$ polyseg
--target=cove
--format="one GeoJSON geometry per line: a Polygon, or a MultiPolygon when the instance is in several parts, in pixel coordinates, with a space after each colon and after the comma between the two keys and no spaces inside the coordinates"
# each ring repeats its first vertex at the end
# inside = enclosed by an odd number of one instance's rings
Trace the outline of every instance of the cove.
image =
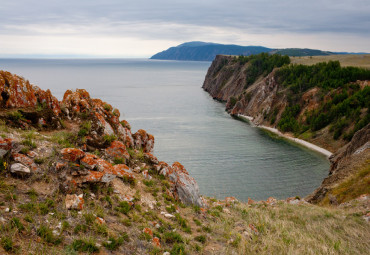
{"type": "Polygon", "coordinates": [[[160,61],[140,59],[28,59],[0,59],[0,68],[23,76],[44,89],[50,88],[51,92],[60,99],[66,89],[84,88],[94,97],[100,98],[118,108],[122,114],[121,118],[128,120],[132,126],[133,131],[142,128],[155,136],[155,153],[159,159],[171,163],[176,160],[183,164],[189,172],[197,181],[202,194],[219,198],[234,196],[240,200],[246,201],[249,197],[259,200],[271,196],[282,199],[292,196],[305,196],[318,187],[328,172],[329,163],[325,157],[317,153],[286,141],[272,137],[265,132],[244,122],[233,119],[224,111],[224,104],[213,100],[201,87],[210,62],[160,61]]]}

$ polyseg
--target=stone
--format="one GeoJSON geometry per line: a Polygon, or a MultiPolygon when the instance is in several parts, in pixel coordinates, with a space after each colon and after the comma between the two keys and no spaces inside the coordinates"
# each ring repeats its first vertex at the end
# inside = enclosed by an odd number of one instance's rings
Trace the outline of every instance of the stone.
{"type": "Polygon", "coordinates": [[[61,150],[61,154],[62,154],[64,159],[72,162],[76,162],[81,159],[85,156],[85,154],[82,150],[74,148],[65,148],[61,150]]]}
{"type": "Polygon", "coordinates": [[[71,195],[67,194],[65,199],[65,203],[66,209],[69,209],[82,210],[83,208],[84,203],[83,194],[79,195],[73,194],[71,195]]]}
{"type": "Polygon", "coordinates": [[[104,224],[105,222],[105,220],[104,219],[100,217],[96,217],[96,218],[95,222],[100,225],[104,224]]]}
{"type": "Polygon", "coordinates": [[[111,125],[106,121],[102,115],[95,111],[94,116],[95,114],[96,124],[102,128],[103,128],[103,131],[104,135],[114,135],[115,133],[111,125]]]}
{"type": "Polygon", "coordinates": [[[31,173],[31,172],[30,168],[20,163],[13,163],[12,165],[11,163],[10,169],[11,173],[23,175],[30,175],[31,173]]]}
{"type": "Polygon", "coordinates": [[[140,129],[133,135],[134,141],[134,145],[136,149],[143,149],[143,151],[147,153],[151,153],[153,151],[154,147],[154,136],[150,134],[148,134],[145,130],[141,129],[140,129]]]}
{"type": "Polygon", "coordinates": [[[201,208],[203,205],[202,200],[199,193],[199,188],[194,178],[191,177],[186,170],[183,165],[182,165],[178,162],[176,162],[172,165],[173,173],[170,173],[169,177],[171,181],[175,182],[175,192],[179,198],[184,204],[200,206],[201,208]]]}
{"type": "Polygon", "coordinates": [[[15,147],[15,141],[9,138],[5,138],[0,137],[0,155],[1,159],[3,157],[15,147]]]}
{"type": "Polygon", "coordinates": [[[98,157],[95,155],[88,153],[86,153],[84,157],[80,160],[81,165],[82,165],[91,170],[95,169],[97,166],[97,161],[98,157]]]}
{"type": "Polygon", "coordinates": [[[132,169],[130,169],[127,165],[123,164],[118,164],[113,166],[112,173],[121,178],[126,178],[130,181],[136,180],[135,179],[132,169]]]}
{"type": "Polygon", "coordinates": [[[13,153],[12,156],[13,159],[17,162],[21,163],[26,166],[30,168],[33,171],[37,171],[38,169],[37,165],[34,162],[34,160],[23,154],[17,153],[13,153]]]}
{"type": "Polygon", "coordinates": [[[161,247],[160,239],[157,237],[153,237],[152,241],[152,245],[158,248],[162,248],[161,247]]]}
{"type": "Polygon", "coordinates": [[[144,170],[142,173],[143,177],[147,180],[151,180],[152,178],[149,174],[148,170],[144,170]]]}
{"type": "Polygon", "coordinates": [[[153,154],[149,153],[144,153],[144,158],[150,162],[152,164],[158,164],[159,162],[158,160],[153,154]]]}
{"type": "Polygon", "coordinates": [[[129,153],[127,152],[126,147],[122,142],[118,141],[113,141],[109,147],[105,149],[106,154],[113,159],[116,158],[124,158],[128,160],[130,157],[129,153]]]}

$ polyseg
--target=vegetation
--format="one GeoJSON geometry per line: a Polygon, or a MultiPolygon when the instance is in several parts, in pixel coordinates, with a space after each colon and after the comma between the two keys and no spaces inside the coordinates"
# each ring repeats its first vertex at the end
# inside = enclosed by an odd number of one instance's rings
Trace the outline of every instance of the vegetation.
{"type": "MultiPolygon", "coordinates": [[[[344,139],[350,140],[355,132],[367,125],[370,121],[370,87],[366,85],[363,89],[359,85],[351,82],[359,80],[370,79],[370,70],[352,67],[341,67],[338,61],[331,61],[328,63],[319,63],[313,66],[295,65],[285,66],[278,70],[277,75],[279,81],[290,90],[288,97],[288,105],[285,109],[278,123],[278,128],[284,132],[293,132],[298,135],[308,131],[314,132],[330,125],[330,131],[333,132],[333,139],[338,139],[343,135],[344,139]],[[301,100],[302,93],[315,86],[320,89],[319,94],[322,98],[322,102],[318,108],[305,113],[304,118],[299,119],[298,117],[305,102],[301,100]],[[354,127],[351,123],[355,123],[354,127]],[[347,131],[344,135],[345,130],[347,131]]],[[[275,122],[273,113],[269,118],[271,123],[275,122]]]]}
{"type": "Polygon", "coordinates": [[[249,65],[246,70],[246,76],[247,78],[245,88],[246,88],[255,82],[259,76],[267,76],[273,69],[277,67],[281,67],[290,63],[290,58],[287,56],[283,56],[276,54],[271,55],[267,53],[261,53],[257,55],[245,56],[239,56],[237,59],[239,63],[243,65],[249,62],[249,65]]]}
{"type": "Polygon", "coordinates": [[[342,87],[346,84],[360,80],[370,80],[370,70],[356,67],[341,67],[339,61],[329,61],[328,63],[324,62],[309,66],[310,65],[288,65],[281,68],[276,73],[279,83],[290,89],[295,94],[304,92],[311,88],[316,87],[327,89],[333,89],[342,87]]]}

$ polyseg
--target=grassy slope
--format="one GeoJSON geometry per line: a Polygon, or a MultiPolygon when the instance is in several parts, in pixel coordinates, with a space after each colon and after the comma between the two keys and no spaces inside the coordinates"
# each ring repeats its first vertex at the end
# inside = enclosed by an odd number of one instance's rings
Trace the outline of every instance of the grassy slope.
{"type": "Polygon", "coordinates": [[[293,64],[297,64],[312,65],[321,62],[327,62],[331,60],[334,61],[340,61],[342,67],[343,66],[353,66],[357,67],[370,68],[370,54],[358,55],[352,55],[348,54],[350,55],[335,55],[323,56],[301,57],[291,57],[291,61],[293,64]]]}
{"type": "MultiPolygon", "coordinates": [[[[165,191],[168,184],[161,176],[152,173],[154,179],[150,182],[143,180],[142,176],[138,174],[136,184],[122,183],[121,188],[134,193],[138,201],[126,211],[119,198],[113,191],[113,186],[86,186],[83,191],[85,195],[85,209],[81,212],[66,210],[64,206],[64,194],[59,192],[57,176],[47,167],[58,156],[54,153],[40,161],[40,167],[46,169],[45,173],[26,179],[14,178],[3,170],[0,174],[0,197],[1,237],[0,253],[4,254],[6,248],[10,253],[21,254],[75,254],[79,251],[85,253],[116,254],[161,254],[165,251],[171,251],[171,254],[179,254],[184,249],[187,254],[359,254],[365,254],[370,248],[369,240],[370,236],[369,223],[365,222],[359,210],[355,208],[344,209],[326,208],[308,204],[294,205],[281,201],[274,205],[237,203],[226,207],[214,199],[208,199],[210,207],[206,213],[202,213],[199,208],[187,207],[169,198],[165,191]],[[142,232],[145,227],[151,228],[156,236],[161,240],[162,248],[157,248],[152,245],[149,237],[142,232]],[[160,213],[164,211],[174,213],[175,207],[178,211],[178,216],[172,219],[166,218],[160,213]],[[107,223],[99,224],[95,221],[96,216],[104,218],[107,223]],[[152,200],[156,202],[153,210],[147,205],[146,200],[152,200]],[[153,227],[153,222],[160,223],[160,228],[153,227]],[[103,246],[107,241],[111,241],[110,245],[103,246]],[[10,208],[10,212],[5,212],[5,208],[10,208]]],[[[58,151],[65,143],[65,132],[39,134],[34,132],[18,130],[0,125],[0,135],[8,137],[11,133],[15,139],[32,141],[38,149],[44,143],[58,151]]],[[[78,130],[67,130],[74,132],[78,130]]]]}

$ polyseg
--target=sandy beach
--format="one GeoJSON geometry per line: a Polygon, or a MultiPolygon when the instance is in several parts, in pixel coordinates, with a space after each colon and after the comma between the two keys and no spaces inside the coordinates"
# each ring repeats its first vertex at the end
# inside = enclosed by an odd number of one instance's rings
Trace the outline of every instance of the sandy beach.
{"type": "Polygon", "coordinates": [[[249,121],[257,127],[260,128],[267,130],[273,133],[292,141],[305,147],[318,152],[324,155],[329,158],[332,154],[332,152],[313,144],[301,139],[295,138],[284,134],[275,128],[268,127],[263,125],[256,125],[253,121],[253,117],[244,115],[238,114],[238,117],[245,119],[249,121]]]}

